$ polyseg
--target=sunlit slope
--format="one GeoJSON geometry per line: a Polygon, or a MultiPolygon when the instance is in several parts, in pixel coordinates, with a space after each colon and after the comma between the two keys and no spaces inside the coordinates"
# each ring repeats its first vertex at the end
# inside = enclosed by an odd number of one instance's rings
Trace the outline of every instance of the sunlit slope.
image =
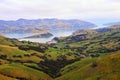
{"type": "Polygon", "coordinates": [[[23,44],[21,43],[23,42],[18,41],[17,39],[13,39],[7,38],[3,36],[0,35],[0,44],[2,45],[15,46],[23,44]]]}
{"type": "Polygon", "coordinates": [[[0,80],[18,80],[14,78],[13,78],[0,74],[0,80]]]}
{"type": "Polygon", "coordinates": [[[47,74],[39,70],[36,70],[41,68],[37,65],[41,60],[44,60],[41,57],[43,54],[39,52],[33,50],[29,50],[25,51],[26,50],[21,50],[16,46],[13,45],[16,44],[21,43],[18,41],[17,40],[15,44],[14,40],[11,40],[7,38],[0,36],[0,80],[42,80],[40,79],[45,80],[52,80],[52,78],[47,74]]]}
{"type": "Polygon", "coordinates": [[[45,80],[52,80],[52,78],[46,74],[40,71],[36,70],[33,69],[19,64],[11,63],[13,64],[8,64],[0,65],[0,74],[3,75],[9,76],[9,77],[18,79],[23,80],[42,80],[40,79],[45,80]]]}
{"type": "Polygon", "coordinates": [[[0,44],[7,45],[12,45],[12,44],[11,40],[2,36],[0,36],[0,44]]]}
{"type": "Polygon", "coordinates": [[[0,54],[4,55],[8,55],[6,56],[11,57],[15,55],[21,55],[21,56],[25,54],[26,54],[26,52],[17,48],[18,47],[14,47],[3,45],[0,44],[0,54]]]}
{"type": "MultiPolygon", "coordinates": [[[[120,61],[120,51],[109,55],[105,57],[97,58],[99,59],[95,61],[84,66],[80,67],[82,63],[78,62],[80,63],[78,64],[77,65],[79,65],[79,66],[76,67],[76,64],[77,63],[74,63],[70,65],[73,67],[75,67],[75,68],[62,76],[56,79],[57,80],[119,80],[120,78],[120,63],[119,65],[120,61]]],[[[66,69],[68,69],[67,67],[66,69]]]]}

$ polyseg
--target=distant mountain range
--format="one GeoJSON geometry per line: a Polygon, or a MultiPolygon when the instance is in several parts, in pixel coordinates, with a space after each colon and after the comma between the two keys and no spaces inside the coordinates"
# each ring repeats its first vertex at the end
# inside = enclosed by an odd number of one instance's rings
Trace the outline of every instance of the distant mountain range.
{"type": "Polygon", "coordinates": [[[110,25],[120,25],[120,22],[114,22],[105,24],[104,25],[112,26],[110,25]]]}
{"type": "Polygon", "coordinates": [[[74,32],[73,35],[79,35],[84,34],[97,33],[102,33],[109,32],[115,30],[120,30],[120,25],[111,25],[113,26],[105,27],[106,28],[93,29],[83,30],[81,29],[74,32]]]}
{"type": "Polygon", "coordinates": [[[71,30],[69,31],[73,30],[71,31],[75,30],[73,31],[80,29],[85,29],[96,27],[96,25],[92,23],[84,21],[72,19],[68,20],[58,19],[37,19],[31,20],[23,19],[19,19],[15,21],[11,20],[8,21],[0,20],[0,33],[9,33],[13,32],[12,33],[16,32],[19,33],[24,32],[22,33],[27,32],[29,32],[38,33],[42,31],[45,32],[56,31],[71,30]]]}

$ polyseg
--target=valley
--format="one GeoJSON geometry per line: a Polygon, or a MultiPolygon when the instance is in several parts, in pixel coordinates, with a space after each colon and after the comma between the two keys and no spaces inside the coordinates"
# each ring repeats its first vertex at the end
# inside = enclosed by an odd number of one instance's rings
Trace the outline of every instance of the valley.
{"type": "Polygon", "coordinates": [[[0,80],[120,80],[120,0],[0,0],[0,80]]]}
{"type": "Polygon", "coordinates": [[[104,28],[96,29],[80,29],[76,31],[72,34],[68,36],[60,37],[56,37],[52,39],[58,43],[56,43],[46,44],[28,41],[19,41],[16,39],[12,38],[8,38],[1,36],[0,37],[0,75],[1,79],[6,80],[119,80],[120,72],[119,68],[120,68],[119,64],[120,58],[120,25],[115,25],[104,28]]]}

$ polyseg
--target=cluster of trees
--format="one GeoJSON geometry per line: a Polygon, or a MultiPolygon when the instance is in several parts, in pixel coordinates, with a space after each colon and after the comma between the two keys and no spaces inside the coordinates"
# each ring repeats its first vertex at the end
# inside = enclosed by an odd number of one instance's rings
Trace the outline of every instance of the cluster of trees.
{"type": "Polygon", "coordinates": [[[47,45],[41,44],[37,45],[39,46],[26,45],[19,45],[18,47],[19,49],[27,51],[28,50],[34,50],[39,52],[43,52],[43,53],[48,49],[47,45]]]}
{"type": "Polygon", "coordinates": [[[60,69],[67,65],[72,63],[80,59],[78,58],[70,60],[67,60],[67,57],[64,55],[59,55],[57,58],[57,60],[52,60],[51,58],[51,60],[47,58],[45,58],[43,62],[42,60],[39,64],[40,67],[42,67],[42,70],[46,73],[55,78],[56,77],[60,76],[62,74],[59,73],[60,69]]]}

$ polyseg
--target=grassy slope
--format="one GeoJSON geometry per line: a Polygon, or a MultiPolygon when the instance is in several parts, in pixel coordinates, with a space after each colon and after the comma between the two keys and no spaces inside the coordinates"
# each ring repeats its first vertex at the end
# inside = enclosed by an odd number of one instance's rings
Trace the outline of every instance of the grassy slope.
{"type": "Polygon", "coordinates": [[[7,57],[12,57],[14,55],[19,55],[24,56],[22,55],[26,54],[26,52],[18,49],[17,47],[13,47],[4,45],[0,45],[0,54],[5,54],[9,56],[7,57]]]}
{"type": "Polygon", "coordinates": [[[60,71],[62,75],[66,74],[67,73],[81,68],[89,64],[90,63],[95,62],[97,58],[86,58],[84,59],[83,59],[72,64],[68,65],[61,69],[61,71],[60,71]]]}
{"type": "MultiPolygon", "coordinates": [[[[84,63],[80,64],[82,63],[80,62],[79,61],[77,65],[79,65],[78,68],[75,69],[70,71],[71,72],[67,73],[60,77],[55,80],[119,80],[120,78],[120,63],[119,65],[120,61],[120,51],[118,52],[117,52],[113,54],[111,54],[107,56],[99,58],[96,62],[90,63],[84,66],[80,66],[84,63]]],[[[72,64],[66,67],[72,66],[72,67],[76,66],[76,63],[74,63],[72,64]]],[[[66,68],[65,66],[64,70],[66,68]]]]}
{"type": "Polygon", "coordinates": [[[19,78],[17,79],[21,78],[29,80],[40,80],[38,79],[47,80],[47,79],[51,80],[51,77],[44,73],[40,71],[35,70],[31,68],[26,67],[19,64],[13,63],[11,64],[5,64],[0,66],[0,74],[1,74],[12,77],[13,78],[19,78]]]}
{"type": "Polygon", "coordinates": [[[119,46],[120,42],[119,38],[120,36],[120,30],[112,30],[114,31],[103,33],[94,33],[88,34],[86,35],[86,39],[83,38],[81,41],[81,38],[79,39],[80,36],[75,36],[71,37],[71,36],[64,38],[60,39],[62,38],[59,38],[60,42],[59,42],[53,46],[51,48],[51,45],[48,49],[48,54],[51,55],[51,58],[56,59],[56,55],[61,55],[61,54],[66,56],[67,55],[71,55],[76,56],[80,54],[86,54],[86,55],[94,53],[94,54],[99,53],[108,53],[119,50],[120,48],[120,44],[119,46]],[[75,40],[78,39],[80,40],[75,40]]]}
{"type": "MultiPolygon", "coordinates": [[[[27,67],[21,64],[19,64],[19,62],[14,63],[13,61],[12,64],[9,64],[9,60],[8,62],[7,59],[15,60],[19,60],[24,62],[26,61],[30,61],[35,62],[30,65],[31,66],[37,66],[39,68],[37,64],[34,63],[40,63],[38,62],[42,59],[41,58],[36,56],[42,56],[42,53],[32,50],[25,51],[21,50],[17,47],[13,47],[9,45],[13,45],[12,41],[11,40],[4,37],[0,36],[0,56],[2,55],[6,55],[6,58],[2,58],[1,57],[0,62],[2,65],[0,65],[0,80],[16,80],[16,78],[21,78],[21,79],[23,78],[29,80],[40,80],[38,79],[47,80],[52,80],[52,78],[48,75],[41,71],[33,69],[34,68],[27,67]],[[36,53],[35,55],[31,55],[32,53],[36,53]],[[25,56],[26,54],[30,55],[32,56],[25,56]],[[20,57],[13,57],[15,56],[22,56],[20,57]]],[[[27,65],[31,63],[26,63],[27,65]]]]}
{"type": "Polygon", "coordinates": [[[12,41],[11,43],[10,39],[0,36],[0,44],[7,45],[12,45],[12,41]]]}
{"type": "Polygon", "coordinates": [[[14,78],[13,78],[0,74],[0,80],[18,80],[14,78]]]}

